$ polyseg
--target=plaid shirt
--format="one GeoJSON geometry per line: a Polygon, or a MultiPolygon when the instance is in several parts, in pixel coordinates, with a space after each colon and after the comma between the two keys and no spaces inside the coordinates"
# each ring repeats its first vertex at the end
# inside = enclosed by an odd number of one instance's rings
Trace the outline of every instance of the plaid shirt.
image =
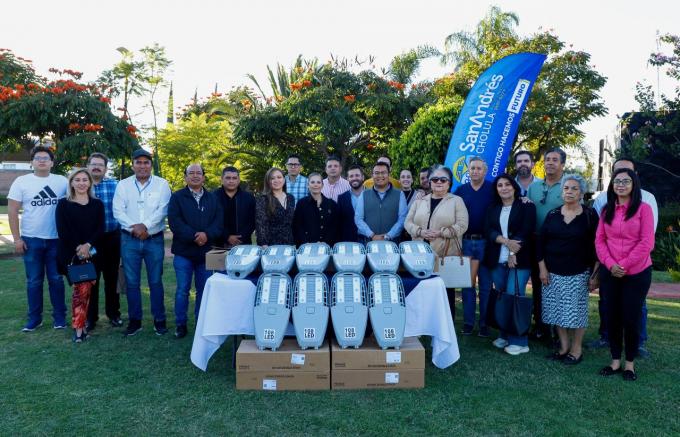
{"type": "Polygon", "coordinates": [[[104,178],[100,183],[95,185],[94,188],[95,196],[103,202],[105,210],[105,232],[111,232],[119,229],[119,224],[115,219],[113,215],[112,204],[113,199],[117,184],[117,180],[106,178],[104,178]]]}
{"type": "Polygon", "coordinates": [[[296,206],[300,200],[308,195],[308,189],[307,185],[308,181],[308,178],[302,175],[298,175],[295,182],[291,182],[289,175],[286,175],[285,178],[286,188],[286,192],[292,195],[295,199],[296,206]]]}

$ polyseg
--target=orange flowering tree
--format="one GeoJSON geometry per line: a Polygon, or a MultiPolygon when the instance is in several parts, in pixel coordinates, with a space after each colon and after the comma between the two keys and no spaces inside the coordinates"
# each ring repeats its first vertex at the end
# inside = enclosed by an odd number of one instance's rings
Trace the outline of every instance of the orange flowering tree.
{"type": "Polygon", "coordinates": [[[240,105],[243,115],[234,122],[234,142],[240,146],[242,162],[247,165],[266,167],[272,165],[282,165],[287,154],[297,153],[303,156],[307,170],[321,170],[326,156],[337,155],[347,167],[350,162],[370,163],[410,124],[417,109],[433,99],[429,84],[409,85],[410,77],[399,79],[391,69],[378,73],[373,67],[355,73],[364,64],[359,61],[353,63],[335,58],[325,64],[319,65],[316,60],[306,62],[299,58],[288,72],[279,65],[275,73],[269,68],[269,74],[272,94],[264,93],[255,80],[262,95],[243,99],[240,105]],[[263,163],[260,156],[267,156],[268,160],[263,163]]]}
{"type": "Polygon", "coordinates": [[[79,83],[82,73],[71,70],[49,69],[56,76],[55,80],[49,80],[36,74],[29,61],[17,57],[8,49],[0,49],[0,69],[2,81],[0,87],[0,144],[6,145],[29,144],[36,138],[50,137],[56,145],[55,153],[58,166],[65,168],[69,166],[82,164],[84,157],[95,151],[100,151],[114,159],[127,156],[138,146],[136,128],[111,112],[110,101],[96,85],[79,83]]]}

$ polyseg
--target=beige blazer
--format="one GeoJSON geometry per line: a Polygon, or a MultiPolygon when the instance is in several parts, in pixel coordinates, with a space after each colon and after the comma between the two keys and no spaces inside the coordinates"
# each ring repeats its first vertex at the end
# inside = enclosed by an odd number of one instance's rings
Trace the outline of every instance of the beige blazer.
{"type": "MultiPolygon", "coordinates": [[[[461,255],[455,242],[450,240],[448,252],[444,253],[446,240],[457,237],[460,244],[462,244],[462,237],[468,227],[468,213],[462,198],[449,192],[436,207],[431,217],[429,230],[440,230],[443,236],[430,241],[430,245],[437,256],[461,255]]],[[[411,205],[404,225],[407,232],[412,236],[413,240],[422,240],[421,231],[428,229],[428,219],[430,219],[430,202],[432,194],[428,194],[411,205]]]]}

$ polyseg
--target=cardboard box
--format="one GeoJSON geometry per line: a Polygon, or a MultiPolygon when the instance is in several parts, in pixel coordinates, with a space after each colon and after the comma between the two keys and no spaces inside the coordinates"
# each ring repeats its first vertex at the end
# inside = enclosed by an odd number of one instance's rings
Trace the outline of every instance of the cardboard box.
{"type": "Polygon", "coordinates": [[[237,371],[236,376],[236,390],[288,391],[289,390],[330,390],[330,371],[314,372],[294,370],[286,371],[237,371]]]}
{"type": "Polygon", "coordinates": [[[349,370],[332,370],[332,382],[331,386],[333,390],[364,389],[387,389],[410,388],[423,388],[425,384],[424,369],[415,369],[349,370]]]}
{"type": "Polygon", "coordinates": [[[299,371],[328,373],[330,369],[330,350],[326,340],[319,349],[300,349],[295,338],[285,338],[280,348],[275,351],[258,349],[255,340],[242,340],[236,354],[236,366],[237,372],[252,371],[263,371],[267,372],[278,371],[299,371]]]}
{"type": "Polygon", "coordinates": [[[225,270],[225,261],[228,251],[229,250],[218,248],[214,248],[206,253],[206,270],[218,270],[222,271],[225,270]]]}
{"type": "Polygon", "coordinates": [[[334,372],[338,369],[343,370],[395,369],[425,369],[425,351],[417,337],[405,337],[399,350],[393,349],[382,350],[372,336],[365,339],[361,347],[358,349],[351,348],[343,349],[333,340],[331,348],[331,368],[334,372]]]}

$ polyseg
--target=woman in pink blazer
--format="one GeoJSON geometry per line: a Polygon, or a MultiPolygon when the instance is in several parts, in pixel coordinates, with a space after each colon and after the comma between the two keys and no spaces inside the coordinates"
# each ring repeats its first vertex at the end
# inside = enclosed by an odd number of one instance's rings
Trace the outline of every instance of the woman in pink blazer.
{"type": "Polygon", "coordinates": [[[654,220],[652,211],[649,205],[641,201],[640,181],[636,173],[629,169],[618,169],[614,174],[608,188],[607,195],[608,200],[597,229],[595,245],[598,257],[602,265],[600,269],[600,292],[607,295],[607,310],[610,314],[609,327],[610,336],[611,364],[601,369],[600,374],[605,377],[622,372],[624,380],[633,381],[637,379],[634,364],[639,342],[638,327],[640,320],[641,308],[651,283],[651,252],[654,247],[654,220]],[[625,364],[621,364],[622,352],[622,345],[625,341],[625,364]]]}

